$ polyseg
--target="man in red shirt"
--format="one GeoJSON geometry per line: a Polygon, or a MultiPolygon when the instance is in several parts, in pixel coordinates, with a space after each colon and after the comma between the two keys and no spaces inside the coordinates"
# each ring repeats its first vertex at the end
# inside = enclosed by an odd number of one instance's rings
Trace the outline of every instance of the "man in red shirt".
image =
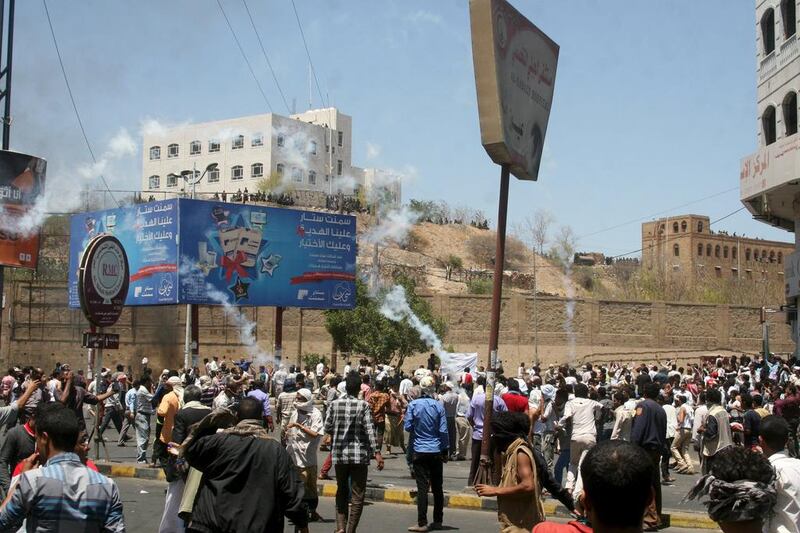
{"type": "Polygon", "coordinates": [[[521,393],[519,388],[519,384],[516,379],[510,378],[507,383],[508,392],[501,396],[503,400],[508,408],[508,411],[513,412],[528,413],[528,398],[521,393]]]}

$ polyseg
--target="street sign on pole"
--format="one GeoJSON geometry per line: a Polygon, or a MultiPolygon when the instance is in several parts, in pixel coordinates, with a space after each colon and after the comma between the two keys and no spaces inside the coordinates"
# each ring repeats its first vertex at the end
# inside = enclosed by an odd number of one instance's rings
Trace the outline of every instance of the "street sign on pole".
{"type": "Polygon", "coordinates": [[[92,332],[83,332],[82,345],[83,348],[102,349],[119,349],[119,335],[117,334],[100,333],[92,332]]]}

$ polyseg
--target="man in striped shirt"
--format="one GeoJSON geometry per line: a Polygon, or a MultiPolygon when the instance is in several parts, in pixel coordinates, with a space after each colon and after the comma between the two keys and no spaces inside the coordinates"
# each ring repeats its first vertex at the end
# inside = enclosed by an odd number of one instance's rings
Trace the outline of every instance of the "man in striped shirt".
{"type": "Polygon", "coordinates": [[[346,378],[346,395],[342,398],[332,401],[328,408],[324,429],[326,440],[332,439],[331,446],[332,460],[335,467],[337,483],[336,505],[337,519],[337,531],[356,532],[362,510],[366,487],[368,467],[370,460],[374,456],[379,471],[383,469],[384,462],[377,445],[376,433],[368,403],[357,398],[361,385],[361,378],[357,372],[350,372],[346,378]],[[350,510],[348,517],[348,493],[351,493],[350,510]]]}
{"type": "Polygon", "coordinates": [[[83,465],[74,451],[80,431],[77,417],[70,409],[56,403],[47,407],[37,419],[36,430],[37,462],[43,463],[43,467],[21,473],[17,483],[10,488],[9,495],[0,510],[0,531],[16,531],[26,519],[27,531],[96,532],[125,532],[122,503],[116,486],[113,481],[83,465]]]}

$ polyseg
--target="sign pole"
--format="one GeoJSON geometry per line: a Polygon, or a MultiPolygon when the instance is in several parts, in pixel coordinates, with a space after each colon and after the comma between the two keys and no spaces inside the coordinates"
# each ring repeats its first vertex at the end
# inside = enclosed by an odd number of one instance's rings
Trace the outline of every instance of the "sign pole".
{"type": "MultiPolygon", "coordinates": [[[[93,369],[95,384],[95,394],[100,394],[101,376],[102,368],[103,348],[102,347],[94,349],[94,371],[93,369]]],[[[102,437],[101,438],[99,430],[100,424],[100,416],[102,404],[99,401],[96,407],[95,425],[94,429],[95,439],[95,462],[99,461],[100,456],[99,449],[102,437]]],[[[103,333],[103,327],[98,328],[101,337],[103,333]]]]}
{"type": "Polygon", "coordinates": [[[490,323],[489,358],[485,391],[484,418],[479,467],[474,483],[492,484],[492,459],[490,452],[491,421],[493,412],[493,402],[499,331],[499,327],[502,298],[506,229],[510,173],[509,165],[504,163],[501,167],[501,179],[497,226],[492,301],[490,323]]]}
{"type": "Polygon", "coordinates": [[[280,306],[275,308],[275,322],[274,345],[275,345],[274,352],[274,356],[277,364],[280,366],[282,355],[282,350],[283,316],[284,308],[280,306]]]}

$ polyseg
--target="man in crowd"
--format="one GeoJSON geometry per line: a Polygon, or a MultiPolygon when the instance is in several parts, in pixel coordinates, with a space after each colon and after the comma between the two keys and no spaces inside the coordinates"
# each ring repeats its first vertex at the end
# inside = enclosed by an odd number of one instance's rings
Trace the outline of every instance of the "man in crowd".
{"type": "Polygon", "coordinates": [[[701,446],[703,466],[702,464],[702,471],[704,475],[709,473],[715,457],[717,453],[726,448],[733,445],[733,440],[730,425],[730,416],[723,406],[721,406],[721,394],[719,389],[710,389],[706,391],[706,398],[709,405],[709,410],[704,425],[698,430],[702,437],[702,442],[701,446]]]}
{"type": "Polygon", "coordinates": [[[790,457],[787,452],[786,447],[789,437],[790,426],[784,418],[774,415],[769,415],[761,420],[758,443],[775,470],[777,475],[777,501],[764,531],[787,533],[800,533],[800,459],[790,457]]]}
{"type": "Polygon", "coordinates": [[[558,423],[559,427],[564,427],[568,421],[572,421],[572,433],[570,441],[570,460],[566,484],[567,490],[571,491],[574,487],[580,461],[583,455],[596,444],[597,430],[596,422],[602,416],[602,404],[588,398],[588,386],[582,383],[575,385],[575,398],[566,403],[564,413],[558,423]]]}
{"type": "Polygon", "coordinates": [[[22,425],[16,425],[6,432],[5,438],[0,449],[0,486],[4,495],[8,491],[11,479],[11,474],[18,463],[35,452],[35,421],[43,409],[47,407],[50,403],[40,403],[33,415],[22,425]]]}
{"type": "Polygon", "coordinates": [[[459,395],[453,389],[453,384],[449,382],[441,384],[441,393],[439,399],[444,409],[447,424],[447,428],[449,439],[449,445],[450,459],[456,459],[458,450],[457,439],[456,417],[458,411],[459,395]]]}
{"type": "MultiPolygon", "coordinates": [[[[471,461],[468,479],[468,486],[474,485],[475,478],[480,462],[481,443],[483,435],[484,425],[484,410],[486,399],[485,391],[481,390],[481,392],[475,392],[472,397],[467,415],[468,420],[473,429],[471,448],[471,461]]],[[[494,413],[509,411],[503,400],[498,395],[494,395],[492,405],[494,413]]],[[[482,389],[485,384],[485,377],[482,376],[477,379],[477,383],[482,389]]]]}
{"type": "Polygon", "coordinates": [[[272,432],[274,429],[274,423],[271,414],[271,409],[269,395],[265,391],[265,383],[262,379],[258,379],[253,382],[253,389],[246,394],[249,397],[255,398],[263,404],[263,418],[268,431],[272,432]]]}
{"type": "Polygon", "coordinates": [[[533,441],[534,449],[538,449],[542,454],[546,462],[548,470],[552,470],[553,466],[555,449],[555,421],[554,401],[556,390],[553,385],[547,384],[540,388],[542,398],[537,410],[531,413],[531,417],[534,421],[533,428],[533,441]]]}
{"type": "Polygon", "coordinates": [[[407,408],[404,424],[404,428],[410,435],[410,445],[413,449],[412,461],[417,487],[417,525],[409,527],[408,531],[424,532],[441,528],[443,520],[444,495],[443,490],[443,463],[448,461],[450,443],[444,406],[432,398],[435,392],[435,383],[432,377],[425,376],[420,381],[422,396],[412,401],[407,408]],[[428,499],[428,491],[429,485],[433,494],[434,502],[433,521],[429,526],[427,521],[428,499]]]}
{"type": "Polygon", "coordinates": [[[189,464],[204,473],[197,494],[188,531],[207,532],[225,532],[266,531],[279,533],[284,530],[284,517],[290,518],[301,532],[307,533],[307,511],[303,503],[303,485],[297,476],[289,455],[279,443],[269,437],[262,423],[263,405],[255,398],[243,398],[237,406],[236,425],[222,429],[227,418],[226,411],[217,412],[204,418],[182,452],[189,464]]]}
{"type": "Polygon", "coordinates": [[[657,530],[661,524],[660,518],[662,507],[660,471],[661,456],[666,447],[666,414],[662,406],[656,401],[660,392],[660,386],[654,382],[649,382],[644,385],[644,400],[637,405],[631,432],[631,441],[642,448],[653,465],[651,484],[651,490],[654,496],[647,508],[644,521],[647,530],[657,530]]]}
{"type": "Polygon", "coordinates": [[[361,378],[357,372],[353,371],[346,376],[346,395],[331,402],[325,421],[324,431],[331,441],[332,461],[335,467],[337,484],[336,505],[336,516],[337,531],[356,532],[362,511],[366,488],[368,466],[372,456],[376,460],[378,470],[382,470],[384,465],[383,457],[377,447],[376,433],[367,402],[357,399],[361,386],[361,378]],[[348,494],[350,494],[350,504],[348,508],[348,494]]]}
{"type": "Polygon", "coordinates": [[[28,531],[92,531],[125,532],[122,503],[115,483],[101,474],[89,470],[74,452],[81,430],[79,421],[72,410],[59,405],[50,405],[37,417],[36,432],[37,462],[42,463],[43,467],[23,472],[13,487],[0,512],[0,531],[16,531],[25,519],[28,531]]]}
{"type": "Polygon", "coordinates": [[[290,417],[287,427],[287,449],[299,477],[303,482],[305,491],[303,499],[308,510],[310,521],[317,521],[322,519],[317,512],[318,501],[317,480],[317,453],[324,427],[322,413],[315,407],[312,392],[306,388],[298,390],[295,400],[295,409],[290,417]]]}
{"type": "Polygon", "coordinates": [[[62,387],[56,399],[73,412],[76,416],[81,429],[85,430],[86,426],[83,411],[83,404],[96,405],[115,394],[114,390],[111,388],[101,394],[96,395],[88,392],[85,388],[77,385],[72,371],[65,365],[66,370],[63,375],[62,382],[62,387]]]}
{"type": "Polygon", "coordinates": [[[152,403],[153,394],[152,385],[152,380],[149,374],[145,374],[139,381],[139,386],[136,392],[134,410],[133,414],[136,432],[137,450],[137,463],[142,464],[147,464],[147,449],[150,435],[152,418],[154,410],[152,403]]]}

